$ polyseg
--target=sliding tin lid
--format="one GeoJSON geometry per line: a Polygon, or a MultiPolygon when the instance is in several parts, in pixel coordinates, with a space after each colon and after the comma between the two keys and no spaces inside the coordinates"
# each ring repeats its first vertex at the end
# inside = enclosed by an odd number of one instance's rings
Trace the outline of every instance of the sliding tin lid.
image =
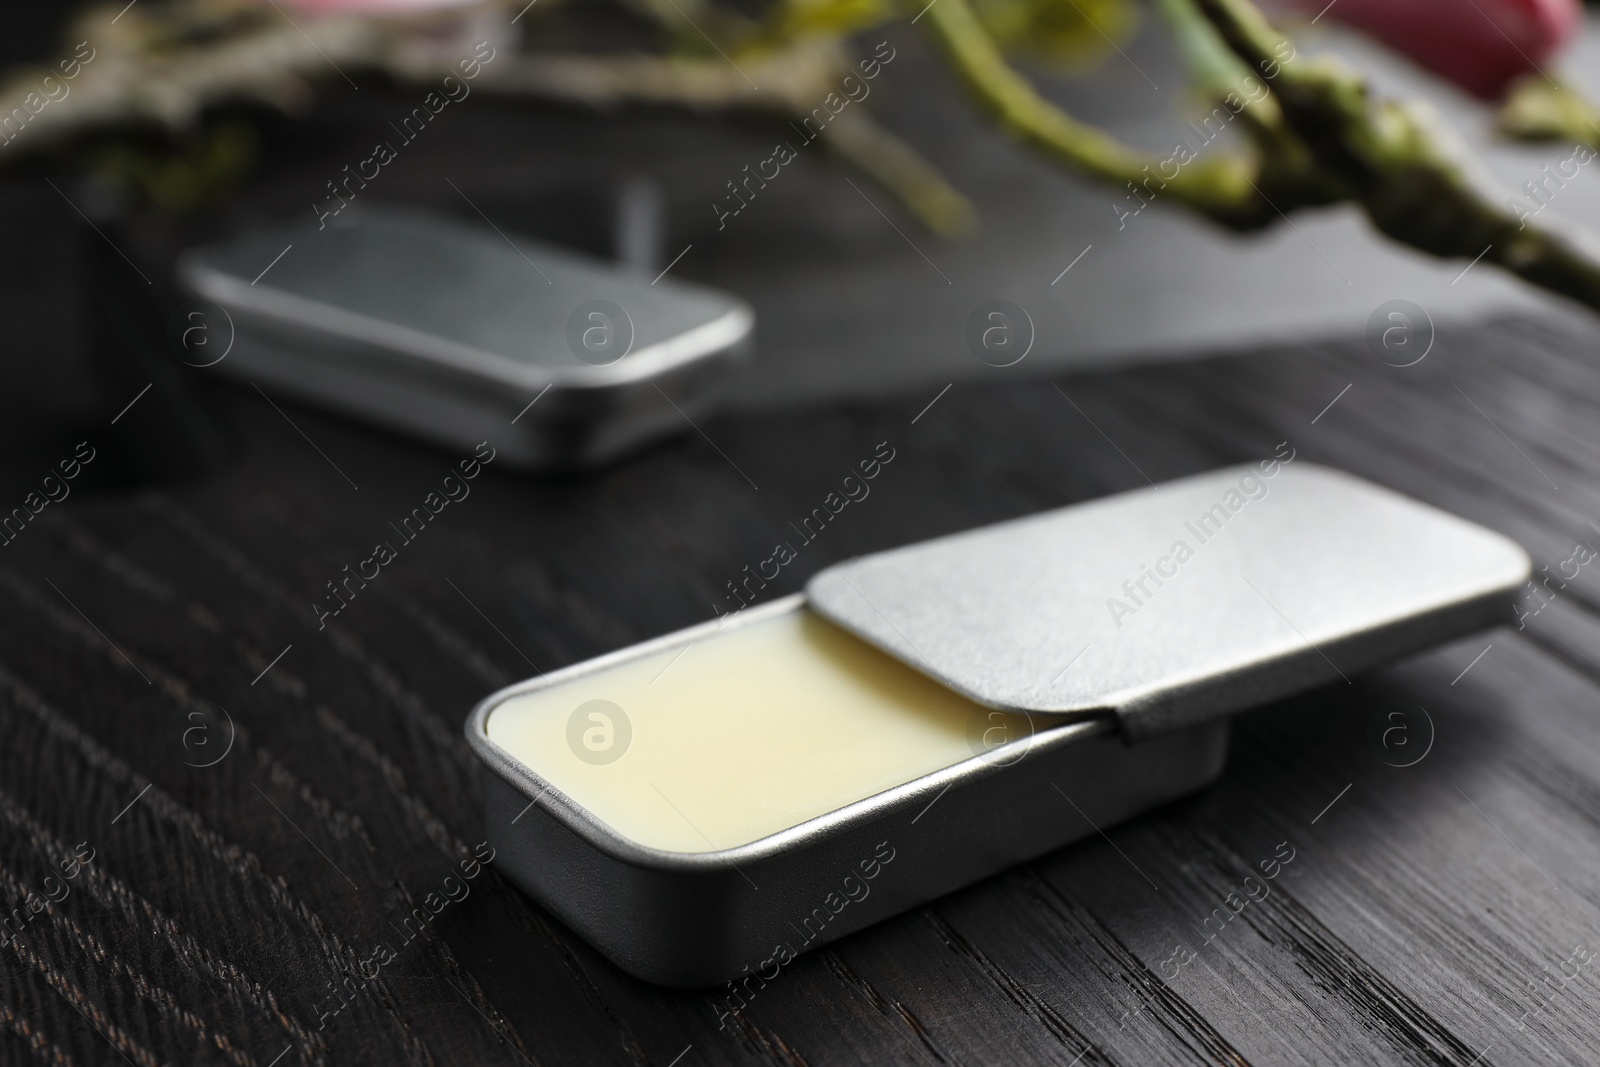
{"type": "Polygon", "coordinates": [[[1299,462],[1270,461],[1210,473],[848,561],[819,572],[806,587],[811,606],[826,617],[970,698],[993,707],[1063,715],[1116,714],[1129,739],[1147,737],[1341,678],[1376,664],[1508,620],[1508,596],[1529,577],[1530,559],[1520,546],[1499,534],[1349,475],[1299,462]]]}
{"type": "Polygon", "coordinates": [[[579,388],[601,388],[653,379],[664,372],[747,343],[755,320],[750,306],[731,294],[662,276],[652,281],[578,253],[412,208],[356,204],[327,227],[287,223],[182,254],[178,270],[185,287],[237,315],[247,330],[266,324],[293,331],[305,347],[320,350],[327,358],[349,361],[348,346],[378,347],[389,357],[380,363],[383,374],[449,371],[472,380],[533,390],[549,384],[579,388]]]}

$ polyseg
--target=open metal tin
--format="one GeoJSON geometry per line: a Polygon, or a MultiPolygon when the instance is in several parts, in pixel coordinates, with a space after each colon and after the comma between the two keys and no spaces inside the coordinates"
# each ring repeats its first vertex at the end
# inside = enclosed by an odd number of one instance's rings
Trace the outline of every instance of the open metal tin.
{"type": "Polygon", "coordinates": [[[512,686],[480,702],[465,725],[468,742],[483,762],[487,831],[507,875],[627,971],[653,982],[688,988],[766,972],[800,953],[1200,788],[1224,767],[1229,714],[1508,619],[1511,594],[1530,573],[1526,552],[1503,536],[1346,475],[1293,462],[1290,458],[1226,470],[837,564],[813,577],[804,596],[789,597],[512,686]],[[491,737],[491,718],[520,700],[581,688],[583,681],[735,632],[812,612],[975,706],[1025,718],[1029,725],[946,765],[734,847],[682,850],[647,846],[619,831],[491,737]]]}
{"type": "Polygon", "coordinates": [[[413,210],[363,206],[324,229],[286,224],[185,253],[177,266],[181,284],[201,303],[175,322],[175,338],[205,339],[203,349],[175,341],[184,360],[445,446],[468,449],[487,439],[509,465],[526,469],[586,467],[606,462],[655,438],[684,432],[719,400],[738,362],[748,351],[754,319],[750,306],[729,294],[663,277],[653,281],[570,251],[413,210]]]}

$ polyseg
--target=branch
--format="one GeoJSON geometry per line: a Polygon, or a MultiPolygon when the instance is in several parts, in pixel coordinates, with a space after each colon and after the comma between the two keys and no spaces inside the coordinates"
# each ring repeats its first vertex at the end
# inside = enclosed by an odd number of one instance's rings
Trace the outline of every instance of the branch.
{"type": "MultiPolygon", "coordinates": [[[[311,104],[311,82],[376,69],[402,81],[426,84],[460,72],[425,31],[429,20],[377,19],[337,15],[300,17],[292,24],[265,7],[181,1],[118,13],[117,6],[90,9],[76,24],[72,39],[93,41],[94,55],[70,81],[47,69],[18,69],[0,87],[0,162],[43,151],[90,130],[147,124],[175,134],[194,126],[204,108],[224,100],[254,99],[292,114],[311,104]],[[41,81],[49,75],[66,94],[39,107],[41,81]]],[[[747,109],[794,119],[804,117],[832,91],[851,64],[836,39],[810,37],[740,59],[759,89],[722,56],[699,58],[623,55],[527,55],[505,48],[493,63],[483,65],[476,85],[494,93],[543,97],[602,109],[639,104],[707,110],[747,109]]],[[[854,105],[831,122],[824,142],[902,199],[929,229],[949,235],[971,227],[971,205],[926,161],[854,105]]],[[[665,20],[679,17],[680,6],[703,15],[693,0],[646,0],[650,13],[665,20]]]]}
{"type": "Polygon", "coordinates": [[[1237,107],[1240,127],[1258,151],[1257,191],[1274,206],[1288,209],[1334,203],[1348,198],[1348,190],[1319,166],[1300,138],[1289,128],[1279,103],[1267,92],[1262,81],[1231,50],[1191,0],[1155,0],[1195,76],[1202,96],[1214,104],[1224,104],[1230,112],[1237,107]]]}
{"type": "Polygon", "coordinates": [[[87,40],[95,52],[71,80],[57,70],[23,68],[13,73],[0,88],[0,120],[10,120],[0,138],[0,158],[43,151],[86,130],[130,123],[154,125],[173,132],[192,125],[205,105],[226,98],[255,99],[286,110],[309,101],[309,80],[335,74],[331,64],[348,67],[371,62],[384,52],[383,34],[373,22],[347,17],[304,19],[304,33],[284,20],[242,19],[229,32],[204,46],[172,47],[164,39],[172,27],[132,7],[117,24],[110,8],[94,8],[75,23],[70,39],[87,40]],[[66,94],[36,107],[46,75],[66,94]]]}
{"type": "Polygon", "coordinates": [[[1029,82],[1009,65],[965,0],[936,0],[921,16],[967,86],[1007,131],[1037,150],[1087,176],[1116,186],[1137,185],[1152,179],[1162,183],[1161,194],[1235,228],[1257,228],[1277,217],[1256,186],[1260,169],[1255,159],[1233,156],[1197,160],[1178,170],[1176,177],[1156,174],[1159,158],[1130,149],[1097,128],[1077,120],[1039,95],[1029,82]]]}
{"type": "MultiPolygon", "coordinates": [[[[702,110],[738,108],[775,114],[788,119],[805,119],[835,87],[849,65],[835,41],[814,40],[741,60],[750,79],[722,58],[711,60],[652,57],[515,56],[503,65],[484,68],[480,84],[496,92],[533,94],[599,108],[641,103],[684,106],[702,110]]],[[[882,127],[857,103],[851,103],[825,126],[822,143],[896,195],[921,222],[935,233],[951,237],[971,230],[975,217],[970,202],[950,185],[932,164],[882,127]]],[[[427,75],[414,69],[409,72],[420,80],[427,75]]]]}
{"type": "Polygon", "coordinates": [[[1528,76],[1515,85],[1508,95],[1497,116],[1497,127],[1503,135],[1520,140],[1536,142],[1561,141],[1576,145],[1583,144],[1600,151],[1600,110],[1579,93],[1567,86],[1542,77],[1528,76]]]}
{"type": "Polygon", "coordinates": [[[839,113],[826,128],[823,140],[835,151],[858,166],[880,184],[898,196],[915,215],[932,231],[947,238],[968,233],[975,225],[975,212],[968,200],[949,186],[938,171],[911,148],[884,129],[865,110],[853,109],[839,113]]]}
{"type": "Polygon", "coordinates": [[[1493,204],[1479,191],[1482,180],[1429,113],[1393,102],[1371,103],[1365,79],[1334,60],[1295,60],[1293,46],[1246,0],[1193,0],[1233,52],[1252,69],[1266,75],[1288,125],[1310,150],[1319,166],[1345,182],[1377,228],[1397,240],[1440,257],[1483,258],[1541,286],[1600,310],[1600,261],[1584,247],[1493,204]]]}

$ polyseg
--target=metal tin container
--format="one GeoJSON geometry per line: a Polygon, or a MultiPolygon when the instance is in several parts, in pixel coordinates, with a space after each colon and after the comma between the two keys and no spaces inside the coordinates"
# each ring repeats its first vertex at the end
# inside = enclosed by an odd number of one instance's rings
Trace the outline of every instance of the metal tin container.
{"type": "Polygon", "coordinates": [[[199,300],[209,339],[204,352],[179,352],[188,361],[451,448],[467,448],[487,439],[510,464],[527,470],[599,465],[658,437],[690,431],[691,420],[711,410],[749,344],[754,313],[732,295],[663,278],[654,282],[585,256],[414,210],[363,207],[325,229],[288,225],[186,253],[179,261],[179,282],[199,300]]]}
{"type": "Polygon", "coordinates": [[[1292,462],[1290,455],[837,564],[813,577],[804,597],[791,597],[512,686],[479,703],[466,725],[467,741],[483,761],[488,834],[509,877],[629,972],[658,984],[696,986],[767,973],[802,952],[1200,788],[1223,769],[1230,713],[1503,621],[1530,565],[1525,551],[1499,535],[1349,476],[1292,462]],[[812,611],[981,706],[1026,714],[1034,729],[951,765],[736,848],[688,853],[649,848],[625,837],[489,738],[488,721],[506,701],[793,612],[812,611]],[[839,891],[847,877],[873,879],[859,898],[839,891]]]}

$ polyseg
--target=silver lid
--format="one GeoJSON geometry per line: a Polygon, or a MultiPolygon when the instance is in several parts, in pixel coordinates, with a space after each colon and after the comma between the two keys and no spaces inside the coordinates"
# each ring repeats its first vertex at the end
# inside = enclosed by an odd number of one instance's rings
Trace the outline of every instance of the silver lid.
{"type": "Polygon", "coordinates": [[[1227,469],[839,563],[814,576],[806,590],[814,610],[970,698],[993,707],[1063,715],[1116,714],[1128,738],[1147,737],[1330,681],[1510,618],[1509,595],[1529,576],[1529,558],[1520,546],[1499,534],[1339,471],[1277,460],[1227,469]]]}
{"type": "Polygon", "coordinates": [[[744,342],[752,331],[754,314],[742,299],[667,277],[653,283],[577,253],[525,239],[516,242],[487,229],[412,209],[372,205],[323,230],[285,225],[184,254],[178,268],[185,287],[246,321],[290,328],[309,345],[359,345],[383,350],[385,372],[409,369],[432,376],[442,372],[516,388],[605,388],[649,379],[744,342]],[[588,322],[573,315],[599,303],[610,305],[607,343],[596,353],[578,351],[588,322]]]}

